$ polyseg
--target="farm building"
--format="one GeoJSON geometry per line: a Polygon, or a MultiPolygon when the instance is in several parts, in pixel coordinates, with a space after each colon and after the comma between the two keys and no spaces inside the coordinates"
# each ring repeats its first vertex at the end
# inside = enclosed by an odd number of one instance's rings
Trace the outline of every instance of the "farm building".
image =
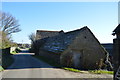
{"type": "Polygon", "coordinates": [[[38,29],[37,31],[37,39],[34,44],[34,46],[33,48],[35,49],[36,55],[43,56],[47,58],[47,59],[54,60],[55,62],[60,64],[64,66],[77,68],[82,69],[97,69],[102,68],[105,64],[106,59],[108,55],[107,51],[105,50],[94,35],[91,31],[87,26],[83,27],[83,28],[67,32],[61,31],[55,31],[55,33],[54,35],[52,31],[49,31],[49,36],[47,36],[47,34],[42,32],[42,36],[41,33],[38,29]],[[50,32],[52,32],[51,36],[50,33],[50,32]],[[39,34],[40,37],[38,37],[39,34]]]}

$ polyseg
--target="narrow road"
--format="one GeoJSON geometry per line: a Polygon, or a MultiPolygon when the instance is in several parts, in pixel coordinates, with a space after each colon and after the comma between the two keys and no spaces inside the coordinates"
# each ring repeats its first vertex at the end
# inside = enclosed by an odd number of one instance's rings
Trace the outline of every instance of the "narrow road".
{"type": "Polygon", "coordinates": [[[72,72],[57,68],[54,68],[48,64],[35,58],[32,56],[30,56],[35,54],[31,53],[23,52],[25,53],[20,53],[16,55],[13,55],[13,57],[15,60],[13,64],[7,69],[3,72],[2,77],[3,78],[112,78],[108,80],[112,80],[113,75],[112,77],[112,75],[104,74],[98,74],[100,75],[95,74],[79,73],[72,72]]]}

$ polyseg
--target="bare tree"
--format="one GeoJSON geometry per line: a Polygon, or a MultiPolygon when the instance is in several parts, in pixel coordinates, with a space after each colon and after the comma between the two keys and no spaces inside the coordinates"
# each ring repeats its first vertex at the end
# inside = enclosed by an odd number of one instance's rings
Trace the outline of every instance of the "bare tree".
{"type": "Polygon", "coordinates": [[[0,11],[0,48],[6,48],[11,46],[12,44],[13,46],[13,43],[11,39],[11,38],[12,35],[10,34],[15,33],[21,31],[19,27],[21,25],[18,24],[18,20],[16,20],[16,18],[11,15],[11,14],[0,11]]]}
{"type": "Polygon", "coordinates": [[[16,18],[11,15],[12,14],[6,13],[1,11],[0,14],[0,31],[4,32],[4,34],[5,32],[7,36],[8,35],[12,33],[15,33],[21,31],[19,27],[21,25],[18,24],[18,20],[16,20],[16,18]]]}
{"type": "Polygon", "coordinates": [[[28,36],[31,41],[31,43],[34,43],[36,37],[34,33],[32,33],[28,36]]]}

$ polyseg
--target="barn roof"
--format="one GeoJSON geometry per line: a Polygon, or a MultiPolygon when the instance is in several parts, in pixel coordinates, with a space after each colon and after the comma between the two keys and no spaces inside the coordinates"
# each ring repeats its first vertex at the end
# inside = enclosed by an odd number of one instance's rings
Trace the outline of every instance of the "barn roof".
{"type": "Polygon", "coordinates": [[[75,30],[67,32],[63,34],[55,35],[57,36],[50,37],[44,45],[44,49],[52,52],[58,53],[64,51],[72,42],[76,37],[77,36],[81,33],[79,32],[85,31],[83,30],[90,29],[86,26],[80,29],[75,30]]]}

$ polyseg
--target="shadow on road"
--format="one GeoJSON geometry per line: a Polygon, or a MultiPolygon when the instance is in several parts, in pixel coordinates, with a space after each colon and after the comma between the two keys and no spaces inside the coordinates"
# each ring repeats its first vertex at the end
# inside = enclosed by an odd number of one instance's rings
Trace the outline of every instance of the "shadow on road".
{"type": "Polygon", "coordinates": [[[33,55],[33,53],[29,53],[28,50],[21,50],[23,51],[17,54],[11,56],[14,58],[14,63],[9,67],[6,69],[23,69],[36,68],[54,68],[48,64],[44,62],[39,60],[39,59],[33,57],[30,55],[33,55]]]}
{"type": "Polygon", "coordinates": [[[19,53],[29,53],[29,51],[27,50],[23,50],[19,53]]]}

